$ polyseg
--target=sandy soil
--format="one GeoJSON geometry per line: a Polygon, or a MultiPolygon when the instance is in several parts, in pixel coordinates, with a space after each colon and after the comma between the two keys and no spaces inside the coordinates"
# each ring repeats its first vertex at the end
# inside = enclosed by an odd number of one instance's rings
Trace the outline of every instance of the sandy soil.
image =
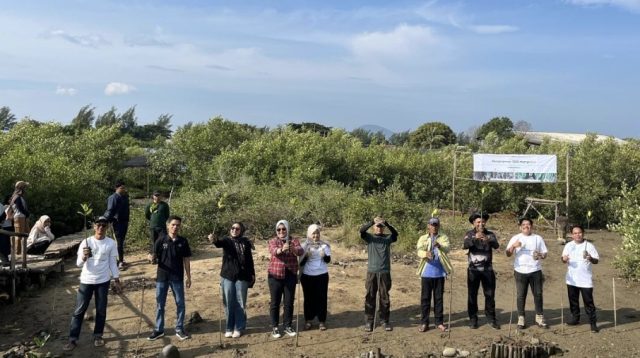
{"type": "MultiPolygon", "coordinates": [[[[193,339],[180,342],[172,333],[176,307],[170,298],[167,307],[167,336],[151,343],[145,339],[152,330],[155,313],[155,295],[153,287],[155,267],[147,264],[143,252],[127,256],[132,265],[122,276],[124,280],[139,281],[145,278],[148,288],[133,287],[120,296],[110,295],[104,348],[93,348],[91,342],[92,322],[85,322],[79,345],[72,355],[79,357],[99,356],[112,357],[154,357],[167,343],[176,345],[184,357],[358,357],[365,353],[379,348],[384,356],[417,357],[440,356],[445,346],[468,350],[474,356],[484,356],[479,352],[489,347],[494,338],[509,336],[509,322],[513,299],[513,281],[511,261],[501,249],[495,256],[494,263],[497,274],[497,310],[502,329],[497,332],[485,324],[475,331],[467,328],[466,297],[466,258],[462,250],[455,250],[452,255],[456,271],[453,277],[453,289],[450,337],[433,329],[425,333],[418,333],[420,279],[414,274],[418,263],[411,257],[397,255],[392,268],[393,286],[391,293],[393,333],[377,328],[373,334],[363,333],[364,278],[366,273],[366,255],[363,248],[346,248],[333,243],[333,261],[330,267],[329,309],[328,330],[323,332],[315,329],[301,332],[297,340],[289,337],[277,339],[270,338],[268,310],[269,298],[266,276],[268,257],[266,242],[257,242],[255,255],[258,279],[248,298],[249,328],[245,335],[237,339],[220,338],[219,321],[221,310],[219,290],[220,251],[208,246],[199,246],[192,264],[193,286],[187,292],[187,316],[196,310],[204,318],[203,322],[187,326],[193,339]]],[[[561,326],[561,305],[567,318],[568,312],[564,280],[565,268],[559,259],[562,249],[551,232],[542,232],[551,253],[542,268],[545,275],[544,298],[545,315],[551,327],[547,330],[531,327],[518,334],[512,325],[511,338],[529,340],[533,337],[555,343],[570,357],[625,357],[640,356],[640,301],[638,297],[640,285],[616,279],[617,329],[614,329],[612,278],[617,274],[611,264],[621,238],[609,232],[590,231],[587,236],[595,244],[601,255],[601,263],[595,267],[595,296],[601,333],[592,334],[587,323],[575,327],[561,326]]],[[[0,307],[0,351],[5,351],[18,342],[27,340],[42,329],[55,333],[54,337],[37,351],[60,356],[67,336],[71,312],[74,307],[79,271],[70,261],[66,273],[50,279],[45,289],[33,291],[15,305],[0,307]]],[[[503,248],[514,231],[497,229],[503,248]]],[[[527,306],[528,324],[533,324],[533,299],[528,297],[527,306]]],[[[445,315],[449,314],[450,282],[448,280],[445,296],[445,315]]],[[[479,305],[483,308],[483,298],[480,294],[479,305]]],[[[329,232],[327,238],[334,243],[329,232]]],[[[482,314],[479,322],[485,323],[482,314]]]]}

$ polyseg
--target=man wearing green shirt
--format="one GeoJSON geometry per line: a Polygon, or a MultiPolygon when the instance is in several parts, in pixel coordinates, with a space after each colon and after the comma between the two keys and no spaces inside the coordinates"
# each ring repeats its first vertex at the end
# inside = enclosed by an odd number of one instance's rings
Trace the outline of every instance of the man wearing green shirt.
{"type": "Polygon", "coordinates": [[[380,299],[379,316],[382,321],[385,331],[392,331],[392,327],[389,322],[390,310],[390,301],[389,292],[392,285],[390,271],[391,266],[390,259],[390,245],[398,240],[398,232],[381,217],[376,217],[374,220],[363,225],[360,229],[360,236],[367,243],[368,257],[368,270],[366,279],[365,314],[365,331],[370,332],[373,330],[374,326],[373,322],[376,308],[376,297],[378,294],[380,299]],[[371,234],[366,231],[373,225],[375,233],[371,234]],[[385,227],[389,228],[390,234],[385,234],[385,227]]]}
{"type": "Polygon", "coordinates": [[[152,255],[155,242],[162,234],[166,234],[166,222],[170,215],[170,209],[168,204],[162,200],[163,198],[161,192],[155,190],[152,197],[152,202],[147,205],[145,209],[145,218],[149,221],[150,231],[150,248],[148,258],[149,262],[152,263],[152,255]]]}

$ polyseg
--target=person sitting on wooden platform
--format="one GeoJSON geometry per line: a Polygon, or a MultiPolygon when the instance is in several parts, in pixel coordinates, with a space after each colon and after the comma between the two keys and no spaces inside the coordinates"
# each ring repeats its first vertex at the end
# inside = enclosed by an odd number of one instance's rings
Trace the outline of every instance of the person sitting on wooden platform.
{"type": "Polygon", "coordinates": [[[49,216],[43,214],[35,224],[31,230],[29,235],[27,239],[27,254],[32,255],[43,255],[55,237],[50,228],[51,224],[51,220],[49,216]]]}

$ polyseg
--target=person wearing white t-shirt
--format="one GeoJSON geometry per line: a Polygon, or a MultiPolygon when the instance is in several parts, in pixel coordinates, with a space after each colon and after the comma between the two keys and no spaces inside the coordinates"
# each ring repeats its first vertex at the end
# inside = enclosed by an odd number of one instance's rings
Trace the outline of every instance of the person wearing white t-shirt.
{"type": "Polygon", "coordinates": [[[567,323],[569,325],[578,325],[580,321],[579,295],[582,294],[586,314],[588,315],[591,326],[591,331],[595,333],[599,331],[596,322],[596,310],[593,297],[592,265],[599,263],[599,256],[595,246],[584,239],[584,231],[581,225],[574,225],[571,230],[573,241],[565,245],[562,254],[562,261],[567,264],[566,282],[567,286],[570,309],[572,317],[567,323]]]}
{"type": "Polygon", "coordinates": [[[108,293],[111,279],[114,279],[116,292],[120,292],[119,272],[117,262],[117,248],[114,240],[106,236],[106,229],[109,221],[104,217],[99,217],[94,224],[95,234],[81,242],[78,249],[76,262],[77,266],[82,268],[80,276],[80,285],[78,290],[76,307],[72,315],[69,339],[63,350],[71,352],[77,345],[85,313],[93,296],[95,295],[96,312],[94,330],[94,347],[104,346],[103,333],[106,319],[108,300],[108,293]]]}
{"type": "Polygon", "coordinates": [[[521,218],[519,222],[521,233],[512,237],[507,246],[506,255],[509,257],[515,254],[514,267],[514,275],[517,292],[518,328],[523,330],[526,326],[525,313],[525,304],[528,289],[530,285],[533,296],[536,314],[535,321],[538,326],[542,328],[549,328],[544,319],[543,308],[543,277],[541,260],[546,258],[548,250],[542,237],[532,233],[533,227],[533,223],[532,219],[526,218],[521,218]]]}
{"type": "Polygon", "coordinates": [[[328,285],[329,277],[327,264],[331,261],[331,249],[329,244],[321,240],[320,229],[319,225],[313,224],[308,227],[307,234],[307,240],[301,245],[305,252],[301,262],[302,268],[302,274],[300,279],[303,290],[304,298],[304,302],[305,330],[312,328],[312,321],[316,316],[319,321],[319,330],[326,331],[327,305],[328,285]]]}

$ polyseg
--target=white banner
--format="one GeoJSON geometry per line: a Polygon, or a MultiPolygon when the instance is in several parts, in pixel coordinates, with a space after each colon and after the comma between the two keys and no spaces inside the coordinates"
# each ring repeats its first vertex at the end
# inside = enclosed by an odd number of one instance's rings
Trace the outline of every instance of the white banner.
{"type": "Polygon", "coordinates": [[[556,182],[557,178],[557,159],[555,155],[530,155],[508,154],[474,154],[473,159],[473,179],[479,181],[502,182],[552,183],[556,182]]]}

